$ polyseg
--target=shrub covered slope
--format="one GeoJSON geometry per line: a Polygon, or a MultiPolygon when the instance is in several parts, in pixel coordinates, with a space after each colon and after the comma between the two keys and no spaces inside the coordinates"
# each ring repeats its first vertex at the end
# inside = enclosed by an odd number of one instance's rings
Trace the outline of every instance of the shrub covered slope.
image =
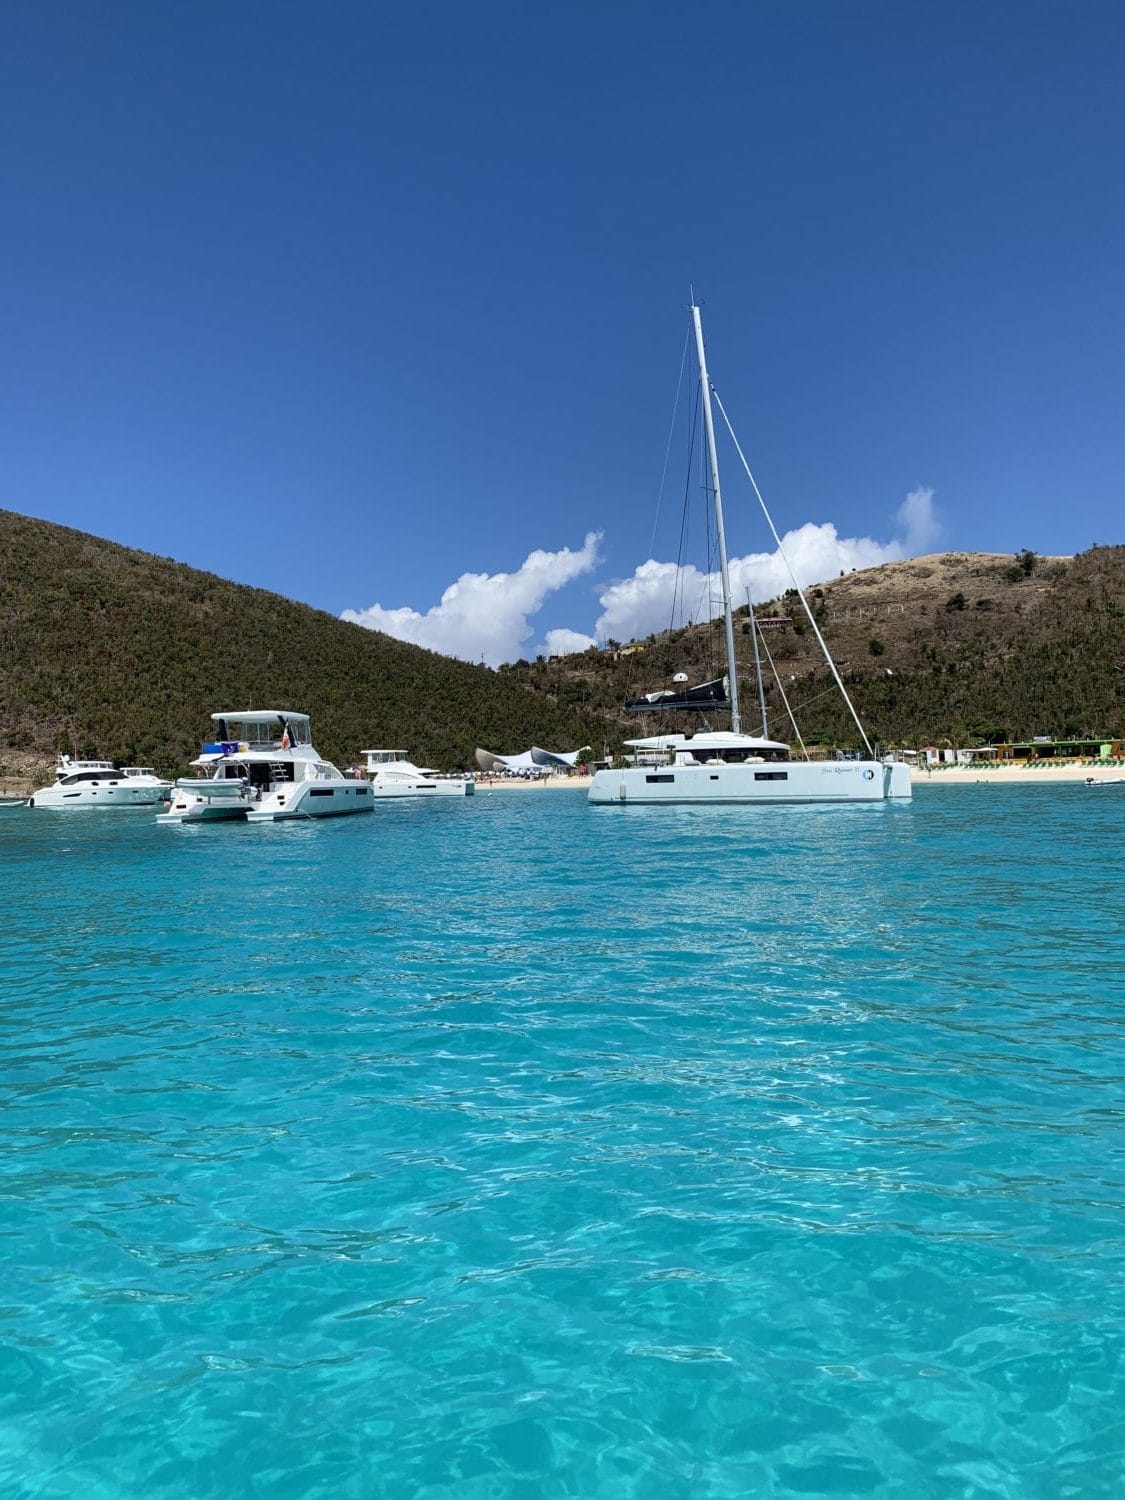
{"type": "MultiPolygon", "coordinates": [[[[507,752],[535,743],[555,748],[618,746],[625,737],[688,724],[623,714],[624,699],[665,685],[680,670],[697,682],[724,670],[720,622],[703,622],[609,650],[491,670],[454,661],[280,597],[69,529],[0,510],[0,748],[50,759],[59,748],[178,769],[196,752],[212,711],[255,706],[287,707],[312,714],[317,747],[340,764],[350,764],[366,744],[404,746],[423,765],[469,767],[476,744],[507,752]]],[[[869,731],[884,745],[1011,740],[1039,734],[1125,737],[1125,546],[1098,546],[1072,558],[945,553],[850,574],[807,591],[817,619],[869,731]]],[[[808,742],[849,745],[858,740],[796,597],[787,596],[760,607],[757,614],[781,621],[763,633],[808,742]]],[[[737,633],[746,728],[758,729],[750,635],[743,607],[737,633]]],[[[767,669],[771,733],[792,739],[777,687],[767,669]]]]}
{"type": "Polygon", "coordinates": [[[283,598],[67,528],[0,510],[0,747],[51,758],[57,750],[94,753],[177,771],[198,751],[212,712],[256,706],[285,707],[311,714],[317,749],[341,765],[350,764],[367,745],[405,747],[419,764],[467,768],[478,743],[503,752],[538,744],[562,750],[601,740],[603,722],[509,676],[449,659],[283,598]]]}

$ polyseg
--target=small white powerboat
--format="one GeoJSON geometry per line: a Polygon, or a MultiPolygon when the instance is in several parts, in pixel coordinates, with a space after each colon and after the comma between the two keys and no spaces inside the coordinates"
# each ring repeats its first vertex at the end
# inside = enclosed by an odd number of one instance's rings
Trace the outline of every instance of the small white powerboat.
{"type": "Polygon", "coordinates": [[[30,807],[39,808],[65,809],[76,808],[126,808],[149,807],[167,800],[173,783],[158,777],[152,767],[127,767],[119,770],[109,760],[82,760],[60,755],[54,785],[34,791],[29,800],[30,807]]]}
{"type": "Polygon", "coordinates": [[[426,797],[463,797],[474,794],[475,784],[470,777],[445,775],[431,768],[419,768],[408,760],[404,750],[367,749],[362,752],[366,760],[366,772],[373,795],[378,798],[413,796],[426,797]]]}

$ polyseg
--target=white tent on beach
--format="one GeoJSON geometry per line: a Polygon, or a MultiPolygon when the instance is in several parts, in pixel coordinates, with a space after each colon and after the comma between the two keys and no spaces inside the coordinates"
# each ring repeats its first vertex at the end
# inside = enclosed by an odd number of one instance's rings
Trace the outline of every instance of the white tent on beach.
{"type": "Polygon", "coordinates": [[[584,753],[583,748],[568,752],[553,752],[534,746],[527,751],[514,755],[500,755],[478,747],[475,752],[476,760],[481,771],[488,773],[501,773],[508,771],[519,773],[532,773],[553,770],[572,770],[584,753]]]}

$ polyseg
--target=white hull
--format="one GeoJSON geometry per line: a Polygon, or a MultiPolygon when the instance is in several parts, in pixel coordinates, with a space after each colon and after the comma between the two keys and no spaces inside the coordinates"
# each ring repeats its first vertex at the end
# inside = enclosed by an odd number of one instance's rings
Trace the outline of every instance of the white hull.
{"type": "Polygon", "coordinates": [[[417,796],[422,798],[447,797],[464,797],[473,793],[476,788],[471,780],[453,775],[442,775],[430,769],[416,766],[401,749],[374,748],[362,751],[365,760],[368,782],[376,798],[417,796]]]}
{"type": "Polygon", "coordinates": [[[260,799],[250,804],[246,816],[251,823],[289,819],[339,816],[373,811],[374,803],[370,787],[363,783],[344,780],[311,780],[287,784],[278,790],[263,793],[260,799]]]}
{"type": "Polygon", "coordinates": [[[414,797],[432,800],[436,797],[463,797],[473,794],[475,787],[473,782],[452,780],[446,781],[424,778],[413,780],[373,777],[369,783],[374,798],[391,798],[414,797]]]}
{"type": "Polygon", "coordinates": [[[900,764],[886,765],[873,761],[821,762],[679,765],[602,770],[595,774],[588,793],[588,802],[601,805],[702,804],[865,803],[912,797],[909,767],[900,764]]]}
{"type": "Polygon", "coordinates": [[[159,823],[171,823],[244,819],[249,805],[246,783],[240,779],[218,780],[203,778],[181,778],[175,783],[169,809],[157,817],[159,823]]]}
{"type": "Polygon", "coordinates": [[[93,808],[121,809],[151,807],[164,801],[167,797],[170,783],[147,786],[134,786],[123,782],[119,784],[107,783],[82,789],[59,787],[50,787],[34,792],[29,801],[29,805],[36,808],[62,809],[93,808]]]}
{"type": "Polygon", "coordinates": [[[366,784],[349,781],[309,779],[303,782],[284,783],[277,789],[257,796],[240,781],[178,781],[170,809],[156,820],[162,823],[210,822],[239,820],[258,822],[337,816],[373,811],[374,801],[366,784]]]}

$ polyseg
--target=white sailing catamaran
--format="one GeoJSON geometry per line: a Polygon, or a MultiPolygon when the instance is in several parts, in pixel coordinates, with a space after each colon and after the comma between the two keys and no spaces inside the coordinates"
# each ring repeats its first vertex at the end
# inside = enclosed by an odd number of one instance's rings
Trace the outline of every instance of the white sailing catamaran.
{"type": "MultiPolygon", "coordinates": [[[[714,505],[724,620],[731,727],[729,731],[658,735],[625,742],[634,750],[633,765],[596,772],[587,797],[591,804],[686,804],[867,803],[912,796],[909,767],[877,758],[797,579],[721,402],[709,379],[699,306],[691,306],[714,505]],[[791,759],[788,744],[742,733],[731,595],[712,405],[717,404],[836,683],[854,719],[868,759],[820,761],[791,759]]],[[[664,694],[653,694],[649,701],[652,707],[671,707],[664,694]]],[[[763,696],[763,732],[766,727],[763,696]]]]}

